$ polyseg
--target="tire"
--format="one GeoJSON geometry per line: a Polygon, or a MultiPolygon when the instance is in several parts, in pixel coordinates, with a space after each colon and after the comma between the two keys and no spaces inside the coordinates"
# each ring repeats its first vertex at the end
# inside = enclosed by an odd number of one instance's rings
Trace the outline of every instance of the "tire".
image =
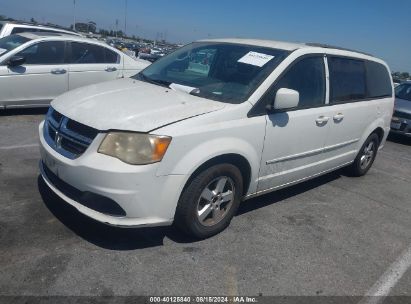
{"type": "Polygon", "coordinates": [[[229,164],[219,164],[208,168],[198,174],[187,184],[180,197],[177,207],[174,223],[182,232],[200,239],[208,238],[222,231],[230,224],[231,220],[236,213],[238,209],[243,191],[243,181],[241,172],[236,166],[229,164]]]}
{"type": "Polygon", "coordinates": [[[377,134],[373,133],[367,139],[361,148],[353,163],[348,168],[348,173],[353,176],[359,177],[365,175],[371,167],[374,161],[377,154],[380,141],[377,134]]]}

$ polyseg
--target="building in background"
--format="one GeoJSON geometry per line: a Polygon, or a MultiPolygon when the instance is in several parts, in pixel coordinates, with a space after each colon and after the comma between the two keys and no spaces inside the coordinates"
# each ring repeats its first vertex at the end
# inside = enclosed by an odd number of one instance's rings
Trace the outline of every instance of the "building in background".
{"type": "Polygon", "coordinates": [[[78,22],[75,25],[75,29],[80,32],[91,33],[96,33],[96,31],[97,27],[95,22],[91,21],[90,21],[86,23],[78,22]]]}

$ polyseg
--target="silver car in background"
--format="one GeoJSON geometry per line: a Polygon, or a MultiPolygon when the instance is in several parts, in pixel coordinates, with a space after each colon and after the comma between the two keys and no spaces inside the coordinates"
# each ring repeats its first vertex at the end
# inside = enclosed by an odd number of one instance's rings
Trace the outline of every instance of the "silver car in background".
{"type": "Polygon", "coordinates": [[[118,50],[98,41],[76,36],[49,32],[51,33],[24,33],[8,36],[0,39],[0,109],[20,107],[37,107],[48,106],[51,100],[67,91],[88,85],[133,76],[151,63],[140,59],[134,59],[118,50]]]}
{"type": "Polygon", "coordinates": [[[396,96],[395,103],[394,112],[391,123],[391,133],[404,135],[410,137],[411,137],[411,82],[407,82],[401,84],[395,88],[395,98],[396,96]]]}

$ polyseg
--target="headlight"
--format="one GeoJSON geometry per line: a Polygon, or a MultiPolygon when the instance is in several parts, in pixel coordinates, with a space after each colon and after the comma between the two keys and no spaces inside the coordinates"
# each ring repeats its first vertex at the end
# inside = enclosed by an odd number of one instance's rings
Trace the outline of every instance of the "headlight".
{"type": "Polygon", "coordinates": [[[139,165],[149,164],[161,161],[171,141],[171,137],[129,132],[109,132],[103,140],[98,150],[99,153],[115,157],[128,164],[139,165]]]}

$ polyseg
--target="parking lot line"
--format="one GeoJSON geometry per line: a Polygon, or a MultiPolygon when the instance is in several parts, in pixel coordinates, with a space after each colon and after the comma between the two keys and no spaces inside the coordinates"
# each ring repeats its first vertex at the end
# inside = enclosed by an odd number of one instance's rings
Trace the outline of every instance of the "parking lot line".
{"type": "Polygon", "coordinates": [[[410,245],[384,273],[380,278],[369,290],[366,294],[364,299],[359,304],[377,304],[383,302],[384,298],[388,296],[392,288],[395,286],[405,273],[411,266],[411,243],[410,245]]]}
{"type": "Polygon", "coordinates": [[[39,147],[39,144],[28,144],[26,145],[16,145],[0,147],[0,150],[6,150],[21,149],[28,148],[39,147]]]}

